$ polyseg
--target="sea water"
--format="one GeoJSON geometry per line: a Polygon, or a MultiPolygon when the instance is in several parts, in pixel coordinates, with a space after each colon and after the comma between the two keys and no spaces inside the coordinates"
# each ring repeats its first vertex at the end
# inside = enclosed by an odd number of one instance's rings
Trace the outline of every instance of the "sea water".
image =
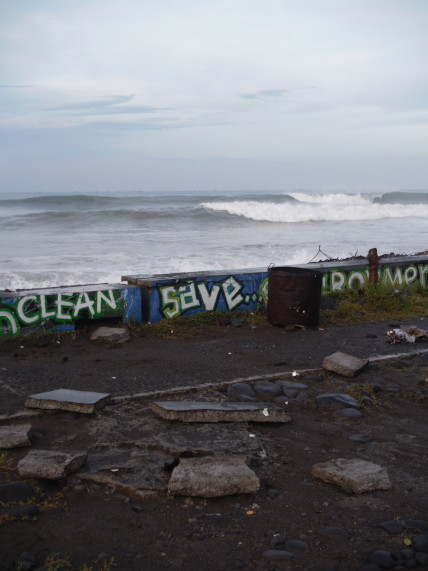
{"type": "Polygon", "coordinates": [[[168,273],[267,267],[271,265],[290,265],[328,257],[343,258],[355,255],[366,255],[370,248],[377,247],[379,254],[390,253],[412,254],[428,250],[428,191],[372,193],[261,192],[211,192],[175,192],[165,193],[135,192],[79,194],[0,194],[0,289],[19,289],[93,283],[118,283],[124,275],[142,274],[147,275],[168,273]]]}

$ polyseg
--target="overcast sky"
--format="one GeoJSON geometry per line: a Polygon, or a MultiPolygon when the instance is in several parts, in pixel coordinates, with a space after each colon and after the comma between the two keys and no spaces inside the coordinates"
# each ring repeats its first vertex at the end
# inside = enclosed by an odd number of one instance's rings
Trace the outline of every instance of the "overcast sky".
{"type": "Polygon", "coordinates": [[[21,192],[48,191],[228,190],[253,189],[375,190],[428,189],[428,0],[37,0],[0,0],[0,190],[21,192]]]}

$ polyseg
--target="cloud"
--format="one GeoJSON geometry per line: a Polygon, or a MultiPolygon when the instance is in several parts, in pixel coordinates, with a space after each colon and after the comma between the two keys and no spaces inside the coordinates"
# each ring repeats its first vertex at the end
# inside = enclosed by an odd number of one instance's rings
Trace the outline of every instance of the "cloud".
{"type": "Polygon", "coordinates": [[[262,99],[274,97],[278,99],[290,91],[286,89],[265,89],[254,92],[246,93],[240,93],[240,97],[244,99],[262,99]]]}
{"type": "Polygon", "coordinates": [[[73,115],[95,115],[99,114],[106,115],[139,114],[154,113],[171,109],[151,106],[134,105],[132,106],[121,106],[133,99],[134,95],[126,96],[119,95],[111,97],[102,97],[94,100],[67,104],[53,107],[46,109],[50,111],[72,112],[73,115]]]}

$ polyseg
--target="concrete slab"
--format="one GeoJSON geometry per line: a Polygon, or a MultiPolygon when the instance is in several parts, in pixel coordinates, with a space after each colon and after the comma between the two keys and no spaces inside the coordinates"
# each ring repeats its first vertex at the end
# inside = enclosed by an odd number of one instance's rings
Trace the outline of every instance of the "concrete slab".
{"type": "Polygon", "coordinates": [[[361,359],[357,357],[338,351],[324,358],[322,365],[323,368],[329,371],[348,377],[353,377],[359,373],[368,363],[368,359],[361,359]]]}
{"type": "Polygon", "coordinates": [[[168,486],[168,492],[173,495],[179,495],[211,497],[225,496],[235,494],[255,494],[259,488],[260,484],[258,477],[245,463],[245,456],[216,456],[212,457],[192,458],[181,458],[179,464],[173,471],[168,486]]]}
{"type": "Polygon", "coordinates": [[[290,417],[281,408],[270,403],[250,402],[215,402],[189,401],[157,401],[149,404],[153,411],[166,420],[178,420],[184,422],[201,422],[205,423],[228,422],[255,422],[270,423],[275,422],[286,423],[291,421],[290,417]]]}
{"type": "Polygon", "coordinates": [[[110,399],[111,395],[104,393],[63,389],[58,389],[52,391],[31,395],[25,402],[25,406],[29,408],[35,408],[53,410],[63,410],[82,413],[86,414],[90,414],[99,409],[105,406],[110,399]]]}
{"type": "Polygon", "coordinates": [[[33,450],[22,459],[18,464],[18,472],[21,477],[39,478],[56,480],[61,479],[78,470],[84,463],[88,454],[82,451],[76,452],[64,452],[52,450],[33,450]]]}
{"type": "Polygon", "coordinates": [[[31,424],[23,424],[25,425],[5,426],[0,428],[0,448],[6,449],[10,449],[12,448],[30,446],[31,442],[29,438],[29,433],[31,429],[31,424]]]}
{"type": "Polygon", "coordinates": [[[393,488],[386,469],[381,466],[365,460],[357,459],[347,459],[339,458],[326,462],[312,466],[312,475],[328,483],[334,483],[343,488],[346,492],[358,494],[371,491],[380,490],[387,490],[393,488]]]}
{"type": "Polygon", "coordinates": [[[103,341],[113,343],[124,343],[130,340],[130,334],[128,330],[124,328],[102,327],[98,327],[91,335],[91,341],[103,341]]]}

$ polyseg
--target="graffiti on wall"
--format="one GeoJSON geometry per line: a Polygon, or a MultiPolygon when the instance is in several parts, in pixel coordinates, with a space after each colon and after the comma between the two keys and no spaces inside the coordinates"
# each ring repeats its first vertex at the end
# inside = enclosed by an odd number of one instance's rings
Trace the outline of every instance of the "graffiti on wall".
{"type": "MultiPolygon", "coordinates": [[[[413,283],[418,283],[424,287],[428,285],[428,264],[417,264],[403,267],[384,266],[379,268],[379,281],[387,285],[399,286],[402,285],[409,285],[413,283]]],[[[323,275],[323,291],[326,293],[343,289],[357,289],[364,288],[368,278],[368,267],[364,268],[347,271],[337,269],[323,275]]]]}
{"type": "Polygon", "coordinates": [[[21,327],[31,327],[43,325],[51,321],[60,324],[72,324],[76,319],[87,318],[93,319],[120,313],[123,307],[124,303],[120,290],[109,289],[89,292],[84,291],[76,293],[69,293],[59,292],[55,294],[42,294],[34,293],[20,297],[2,298],[0,308],[0,336],[19,335],[21,327]]]}
{"type": "Polygon", "coordinates": [[[235,276],[229,276],[225,279],[217,282],[191,281],[178,285],[167,285],[158,287],[160,303],[160,311],[163,317],[171,318],[192,310],[192,312],[203,311],[246,309],[260,305],[267,301],[267,278],[252,284],[256,290],[250,291],[245,290],[246,284],[235,276]]]}

